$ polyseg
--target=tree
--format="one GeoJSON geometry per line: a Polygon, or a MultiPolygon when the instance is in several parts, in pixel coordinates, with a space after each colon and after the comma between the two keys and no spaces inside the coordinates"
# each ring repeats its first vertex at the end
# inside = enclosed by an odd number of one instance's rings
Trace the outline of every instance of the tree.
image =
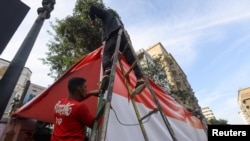
{"type": "MultiPolygon", "coordinates": [[[[163,64],[164,60],[163,59],[163,55],[161,54],[150,57],[151,56],[144,51],[143,50],[143,54],[139,54],[145,56],[145,63],[142,63],[142,68],[146,76],[149,76],[155,83],[161,87],[164,91],[169,92],[168,82],[167,81],[167,77],[165,73],[165,66],[163,64]]],[[[139,56],[139,58],[141,57],[142,59],[142,56],[139,56]]]]}
{"type": "Polygon", "coordinates": [[[209,120],[208,123],[210,123],[212,125],[227,125],[228,123],[228,121],[224,119],[218,119],[218,120],[215,118],[213,118],[209,120]]]}
{"type": "Polygon", "coordinates": [[[54,30],[54,34],[50,31],[47,33],[53,37],[47,44],[48,50],[50,51],[46,52],[47,57],[41,59],[43,63],[50,66],[50,72],[48,75],[55,79],[59,77],[69,68],[77,61],[83,57],[90,52],[96,49],[101,46],[101,33],[102,35],[101,26],[101,21],[97,22],[95,27],[91,27],[90,20],[88,17],[89,6],[93,4],[97,5],[104,8],[104,5],[96,0],[78,0],[74,9],[73,15],[61,20],[57,19],[56,20],[55,24],[50,23],[53,30],[54,30]]]}

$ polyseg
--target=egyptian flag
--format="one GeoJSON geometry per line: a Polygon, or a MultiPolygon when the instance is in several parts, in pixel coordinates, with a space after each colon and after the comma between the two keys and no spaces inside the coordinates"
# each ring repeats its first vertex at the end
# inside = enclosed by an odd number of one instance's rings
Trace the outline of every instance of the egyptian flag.
{"type": "MultiPolygon", "coordinates": [[[[165,92],[151,80],[149,78],[149,82],[161,106],[162,112],[157,112],[147,117],[143,121],[143,125],[145,129],[146,135],[150,141],[162,141],[173,140],[173,136],[178,141],[207,141],[207,136],[203,126],[202,126],[201,121],[194,116],[172,98],[169,94],[165,92]],[[167,120],[167,125],[163,117],[167,120]]],[[[81,59],[73,66],[53,84],[38,96],[34,98],[28,103],[16,111],[13,116],[29,118],[53,123],[54,107],[55,103],[60,99],[68,96],[67,81],[72,77],[78,76],[83,77],[87,80],[87,84],[88,90],[94,90],[98,89],[99,84],[102,72],[101,64],[102,46],[81,59]]],[[[119,63],[117,63],[111,102],[111,107],[108,118],[108,124],[105,139],[108,141],[141,141],[145,140],[136,115],[134,107],[129,96],[119,63]]],[[[139,112],[142,117],[158,107],[147,87],[144,91],[134,97],[135,102],[139,112]]],[[[94,116],[96,114],[98,102],[98,97],[91,97],[85,100],[94,116]]],[[[133,87],[136,82],[136,77],[132,71],[129,76],[130,85],[133,87]]],[[[121,61],[125,71],[130,68],[123,57],[121,61]]]]}

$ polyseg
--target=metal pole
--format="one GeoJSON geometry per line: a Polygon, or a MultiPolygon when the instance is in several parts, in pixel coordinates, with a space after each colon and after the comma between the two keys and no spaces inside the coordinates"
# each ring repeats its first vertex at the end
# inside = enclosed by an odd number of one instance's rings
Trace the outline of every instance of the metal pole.
{"type": "Polygon", "coordinates": [[[4,114],[5,108],[6,108],[12,94],[24,67],[28,57],[31,51],[35,41],[44,22],[44,20],[49,18],[50,17],[50,13],[53,9],[55,2],[55,0],[43,0],[42,5],[43,3],[43,7],[39,8],[38,9],[38,16],[30,30],[19,49],[15,56],[11,62],[5,73],[0,81],[0,118],[2,118],[4,114]]]}
{"type": "Polygon", "coordinates": [[[24,99],[30,86],[30,82],[31,84],[30,80],[28,80],[22,93],[20,100],[20,107],[25,104],[23,103],[24,101],[24,99]]]}

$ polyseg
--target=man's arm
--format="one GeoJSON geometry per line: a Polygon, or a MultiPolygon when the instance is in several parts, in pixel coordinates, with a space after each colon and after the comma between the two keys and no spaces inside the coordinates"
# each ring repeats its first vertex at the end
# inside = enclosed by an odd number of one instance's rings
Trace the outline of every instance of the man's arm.
{"type": "Polygon", "coordinates": [[[83,99],[85,100],[92,96],[94,96],[99,97],[100,95],[100,90],[98,89],[99,90],[94,90],[87,92],[87,94],[85,98],[83,99]]]}

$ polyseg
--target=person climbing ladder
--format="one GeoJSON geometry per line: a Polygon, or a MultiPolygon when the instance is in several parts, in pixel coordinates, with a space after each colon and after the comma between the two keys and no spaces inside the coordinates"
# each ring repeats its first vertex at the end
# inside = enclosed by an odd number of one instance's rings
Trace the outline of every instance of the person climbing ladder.
{"type": "MultiPolygon", "coordinates": [[[[114,53],[118,36],[118,32],[120,28],[124,28],[123,24],[120,19],[119,17],[113,10],[109,9],[105,10],[96,6],[92,5],[89,10],[89,16],[91,20],[91,23],[94,27],[96,23],[96,17],[98,17],[102,22],[102,28],[103,32],[102,37],[103,42],[105,42],[105,46],[103,52],[102,64],[104,72],[104,74],[103,78],[106,82],[106,77],[109,77],[111,70],[112,63],[112,59],[111,59],[114,53]]],[[[125,50],[124,50],[126,45],[128,44],[128,40],[124,33],[125,32],[122,32],[120,46],[119,51],[122,52],[125,57],[125,58],[129,65],[131,65],[135,62],[135,58],[132,52],[130,47],[125,50]]],[[[137,78],[137,82],[135,86],[135,90],[134,91],[138,93],[144,89],[145,87],[145,82],[142,75],[141,71],[137,65],[133,68],[136,78],[137,78]]]]}

